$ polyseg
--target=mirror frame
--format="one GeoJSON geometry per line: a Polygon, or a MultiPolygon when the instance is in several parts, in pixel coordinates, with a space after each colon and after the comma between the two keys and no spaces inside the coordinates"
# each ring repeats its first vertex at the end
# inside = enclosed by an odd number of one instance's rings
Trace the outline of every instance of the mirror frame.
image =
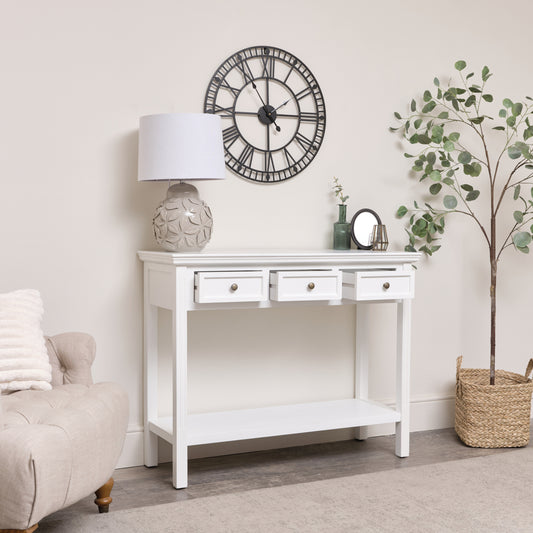
{"type": "Polygon", "coordinates": [[[354,232],[354,224],[359,216],[364,213],[369,213],[373,215],[376,219],[376,224],[382,224],[381,220],[378,214],[373,210],[369,208],[363,208],[356,212],[351,221],[351,237],[358,249],[367,250],[372,250],[372,243],[368,245],[361,244],[357,239],[354,232]]]}

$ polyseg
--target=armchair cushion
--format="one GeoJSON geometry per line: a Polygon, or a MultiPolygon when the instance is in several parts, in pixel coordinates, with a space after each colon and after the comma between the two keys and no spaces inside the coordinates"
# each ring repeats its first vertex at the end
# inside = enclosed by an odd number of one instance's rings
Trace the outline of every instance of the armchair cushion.
{"type": "Polygon", "coordinates": [[[91,385],[93,382],[91,372],[91,366],[95,359],[96,345],[94,338],[90,334],[75,332],[69,332],[50,337],[46,337],[46,346],[50,363],[52,368],[52,386],[75,383],[78,384],[91,385]]]}
{"type": "Polygon", "coordinates": [[[51,391],[22,391],[3,397],[0,402],[4,404],[4,427],[0,432],[0,529],[26,529],[37,523],[43,517],[75,502],[100,488],[111,477],[123,446],[128,418],[128,401],[126,393],[115,383],[100,383],[89,386],[77,384],[59,385],[51,391]]]}
{"type": "Polygon", "coordinates": [[[24,389],[51,390],[51,368],[41,327],[41,321],[43,314],[43,305],[39,292],[35,290],[19,290],[4,294],[0,294],[0,390],[2,394],[24,389]]]}

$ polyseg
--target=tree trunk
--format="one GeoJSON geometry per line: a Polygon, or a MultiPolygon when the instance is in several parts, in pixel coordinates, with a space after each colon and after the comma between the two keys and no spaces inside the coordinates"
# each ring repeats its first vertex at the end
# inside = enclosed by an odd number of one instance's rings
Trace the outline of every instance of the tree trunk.
{"type": "Polygon", "coordinates": [[[496,294],[497,272],[497,263],[495,259],[491,259],[491,286],[490,290],[491,304],[491,321],[490,344],[491,353],[490,354],[490,384],[495,385],[495,363],[496,341],[496,294]]]}
{"type": "Polygon", "coordinates": [[[490,252],[491,280],[490,292],[491,304],[491,321],[490,344],[490,384],[495,385],[495,366],[496,344],[496,300],[497,278],[497,267],[496,244],[496,218],[494,213],[494,209],[492,206],[491,227],[490,252]]]}

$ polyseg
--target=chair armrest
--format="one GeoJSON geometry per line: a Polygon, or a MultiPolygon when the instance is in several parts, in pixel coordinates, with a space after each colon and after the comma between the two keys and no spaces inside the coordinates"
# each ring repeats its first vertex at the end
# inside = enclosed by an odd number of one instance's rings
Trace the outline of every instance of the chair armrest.
{"type": "Polygon", "coordinates": [[[91,335],[84,333],[73,332],[71,333],[65,333],[46,338],[46,344],[52,369],[52,386],[72,383],[88,385],[93,383],[91,371],[91,366],[95,358],[96,346],[95,340],[91,335]]]}

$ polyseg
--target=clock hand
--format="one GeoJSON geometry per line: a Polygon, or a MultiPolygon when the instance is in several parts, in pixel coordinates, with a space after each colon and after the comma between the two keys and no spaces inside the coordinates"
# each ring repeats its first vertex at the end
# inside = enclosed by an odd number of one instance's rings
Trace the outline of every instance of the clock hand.
{"type": "Polygon", "coordinates": [[[276,121],[272,119],[272,117],[271,113],[268,109],[261,95],[258,90],[256,85],[254,81],[252,80],[251,84],[254,89],[258,95],[260,99],[266,114],[269,119],[275,126],[277,131],[280,132],[281,128],[277,125],[276,121]]]}

